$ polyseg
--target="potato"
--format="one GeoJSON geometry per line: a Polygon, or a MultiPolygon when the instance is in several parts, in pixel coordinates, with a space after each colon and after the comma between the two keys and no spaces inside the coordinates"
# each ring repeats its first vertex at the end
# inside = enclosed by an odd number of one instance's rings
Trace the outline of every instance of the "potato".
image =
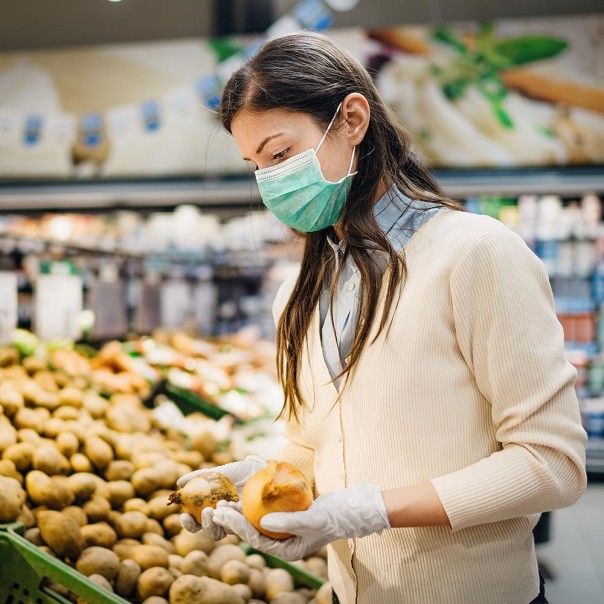
{"type": "Polygon", "coordinates": [[[183,575],[174,581],[169,591],[169,599],[171,604],[189,604],[193,602],[196,604],[244,604],[244,600],[232,586],[226,585],[216,580],[206,577],[197,577],[189,575],[183,575]]]}
{"type": "Polygon", "coordinates": [[[167,535],[171,537],[178,535],[182,531],[182,527],[180,523],[180,515],[175,513],[168,515],[163,521],[162,524],[167,535]]]}
{"type": "Polygon", "coordinates": [[[143,601],[142,604],[169,604],[168,600],[160,596],[150,596],[143,601]]]}
{"type": "Polygon", "coordinates": [[[307,598],[300,592],[291,591],[289,592],[280,592],[273,598],[270,601],[271,604],[307,604],[307,598]]]}
{"type": "Polygon", "coordinates": [[[84,445],[86,455],[94,466],[101,471],[105,470],[113,459],[114,456],[112,448],[103,440],[96,436],[86,438],[84,445]]]}
{"type": "Polygon", "coordinates": [[[61,510],[61,513],[65,514],[72,518],[77,522],[80,527],[84,527],[88,523],[88,519],[86,514],[82,508],[78,506],[67,506],[61,510]]]}
{"type": "Polygon", "coordinates": [[[327,579],[327,563],[325,559],[315,556],[307,559],[304,563],[307,571],[321,578],[327,579]]]}
{"type": "Polygon", "coordinates": [[[133,560],[127,559],[121,561],[118,568],[117,576],[115,580],[115,589],[116,593],[125,598],[130,598],[134,593],[141,571],[141,567],[133,560]]]}
{"type": "Polygon", "coordinates": [[[150,512],[150,517],[160,521],[164,519],[171,514],[174,513],[173,506],[168,506],[168,497],[154,497],[148,501],[150,512]]]}
{"type": "Polygon", "coordinates": [[[148,495],[162,487],[162,482],[155,469],[149,467],[140,469],[134,472],[131,478],[131,481],[138,495],[143,497],[148,495]]]}
{"type": "Polygon", "coordinates": [[[55,510],[59,510],[72,504],[75,500],[75,496],[69,485],[67,477],[55,476],[51,478],[42,472],[34,470],[27,474],[25,481],[26,488],[30,498],[36,505],[43,505],[55,510]]]}
{"type": "Polygon", "coordinates": [[[163,536],[167,532],[169,536],[173,535],[169,532],[165,531],[161,524],[156,520],[149,517],[147,521],[146,532],[149,533],[154,533],[158,535],[163,536]]]}
{"type": "Polygon", "coordinates": [[[66,387],[59,391],[60,404],[63,406],[69,406],[77,408],[81,407],[83,403],[84,395],[82,391],[78,389],[71,387],[66,387]]]}
{"type": "Polygon", "coordinates": [[[242,584],[233,585],[233,589],[237,591],[238,594],[246,603],[250,601],[253,595],[251,589],[248,585],[242,584]]]}
{"type": "Polygon", "coordinates": [[[168,566],[168,553],[162,547],[155,545],[137,545],[132,548],[130,557],[138,563],[143,571],[156,566],[167,568],[168,566]]]}
{"type": "Polygon", "coordinates": [[[105,472],[105,476],[106,480],[110,481],[129,480],[134,472],[135,470],[134,466],[131,461],[123,460],[115,460],[109,464],[105,472]]]}
{"type": "Polygon", "coordinates": [[[146,531],[148,518],[141,512],[134,511],[130,512],[126,512],[116,519],[113,525],[119,538],[140,538],[146,531]]]}
{"type": "Polygon", "coordinates": [[[170,555],[175,553],[175,547],[173,543],[162,536],[158,534],[151,532],[147,532],[142,535],[142,543],[148,545],[158,545],[164,549],[170,555]]]}
{"type": "Polygon", "coordinates": [[[94,546],[98,546],[108,548],[112,548],[117,541],[117,535],[114,529],[107,522],[100,522],[83,526],[81,529],[87,547],[94,546]]]}
{"type": "Polygon", "coordinates": [[[251,554],[246,557],[245,563],[251,568],[254,568],[258,570],[263,571],[266,567],[266,560],[259,554],[251,554]]]}
{"type": "Polygon", "coordinates": [[[62,419],[56,417],[52,417],[45,423],[42,434],[48,437],[53,438],[57,438],[59,434],[65,431],[66,422],[62,419]]]}
{"type": "Polygon", "coordinates": [[[8,448],[16,444],[17,444],[17,433],[12,426],[0,426],[0,453],[2,453],[8,448]]]}
{"type": "Polygon", "coordinates": [[[85,409],[90,413],[93,418],[98,419],[103,418],[110,404],[103,397],[91,391],[84,393],[82,404],[84,409],[85,409]]]}
{"type": "Polygon", "coordinates": [[[111,506],[108,500],[97,495],[93,495],[93,497],[83,505],[83,508],[88,517],[89,521],[93,523],[105,520],[111,510],[111,506]]]}
{"type": "Polygon", "coordinates": [[[2,459],[10,459],[15,465],[17,470],[22,473],[27,472],[31,467],[35,451],[35,447],[30,443],[23,442],[11,445],[4,450],[2,454],[2,459]]]}
{"type": "Polygon", "coordinates": [[[67,406],[63,406],[56,409],[53,414],[53,418],[57,418],[66,421],[71,421],[80,419],[80,411],[73,407],[67,406]]]}
{"type": "Polygon", "coordinates": [[[50,487],[50,477],[45,474],[37,470],[32,470],[25,478],[25,487],[30,499],[37,505],[46,505],[46,496],[47,492],[50,487]]]}
{"type": "MultiPolygon", "coordinates": [[[[80,421],[68,420],[64,422],[64,427],[63,431],[67,431],[73,433],[77,437],[81,444],[84,444],[89,435],[88,431],[88,427],[80,421]]],[[[82,411],[81,416],[84,415],[82,411]]]]}
{"type": "Polygon", "coordinates": [[[41,407],[46,409],[50,411],[54,411],[59,408],[60,404],[60,400],[58,395],[56,392],[52,392],[43,390],[38,393],[35,403],[37,407],[41,407]]]}
{"type": "MultiPolygon", "coordinates": [[[[106,578],[101,575],[94,574],[89,576],[89,580],[101,587],[112,593],[113,593],[113,589],[110,583],[106,578]]],[[[79,598],[78,597],[77,604],[88,604],[88,602],[79,598]]]]}
{"type": "Polygon", "coordinates": [[[215,434],[206,428],[195,436],[191,444],[191,449],[198,452],[203,456],[205,460],[210,461],[212,460],[212,456],[216,450],[218,443],[215,434]]]}
{"type": "Polygon", "coordinates": [[[54,392],[58,391],[58,387],[53,373],[48,370],[37,371],[33,377],[34,381],[38,384],[45,390],[50,392],[54,392]]]}
{"type": "MultiPolygon", "coordinates": [[[[246,557],[246,555],[240,547],[232,544],[228,544],[224,545],[220,545],[211,552],[209,556],[209,575],[215,578],[219,578],[223,567],[226,562],[230,560],[238,560],[244,562],[246,557]]],[[[177,553],[179,553],[177,547],[177,553]]]]}
{"type": "Polygon", "coordinates": [[[65,456],[61,454],[55,446],[51,444],[48,444],[37,447],[33,455],[32,464],[34,469],[41,471],[50,476],[59,474],[66,475],[70,470],[70,465],[68,460],[65,456]]]}
{"type": "Polygon", "coordinates": [[[17,480],[8,477],[0,476],[0,523],[6,523],[15,521],[18,517],[25,502],[26,498],[26,494],[17,480]]]}
{"type": "Polygon", "coordinates": [[[84,454],[76,453],[70,457],[70,463],[75,473],[76,472],[84,472],[88,473],[92,472],[93,468],[91,462],[84,454]]]}
{"type": "Polygon", "coordinates": [[[83,550],[76,563],[76,569],[83,574],[87,576],[95,574],[101,575],[109,581],[113,581],[117,574],[120,561],[116,554],[112,551],[102,547],[92,546],[83,550]]]}
{"type": "Polygon", "coordinates": [[[78,472],[68,477],[69,486],[73,491],[77,500],[80,502],[88,501],[95,493],[97,488],[97,483],[95,478],[92,474],[85,472],[78,472]]]}
{"type": "Polygon", "coordinates": [[[13,419],[13,425],[18,429],[29,428],[40,434],[43,433],[44,425],[44,419],[40,413],[34,409],[22,408],[15,415],[13,419]]]}
{"type": "Polygon", "coordinates": [[[16,480],[21,484],[23,483],[23,478],[22,474],[18,472],[16,467],[13,461],[9,459],[2,459],[0,462],[0,476],[10,477],[16,480]]]}
{"type": "Polygon", "coordinates": [[[207,576],[209,569],[209,559],[208,555],[201,551],[194,550],[188,553],[182,560],[179,569],[183,574],[198,576],[207,576]]]}
{"type": "Polygon", "coordinates": [[[204,553],[209,554],[213,551],[216,546],[214,541],[211,539],[201,531],[197,533],[191,533],[181,528],[181,532],[174,537],[173,542],[175,546],[176,553],[184,558],[188,554],[192,551],[197,550],[203,551],[204,553]]]}
{"type": "Polygon", "coordinates": [[[27,442],[37,447],[42,441],[42,437],[36,432],[30,429],[22,429],[17,432],[17,437],[20,442],[27,442]]]}
{"type": "Polygon", "coordinates": [[[36,520],[32,511],[27,505],[23,505],[20,513],[17,519],[17,521],[22,523],[27,529],[34,527],[36,523],[36,520]]]}
{"type": "MultiPolygon", "coordinates": [[[[225,562],[220,572],[220,577],[221,581],[227,584],[234,585],[241,583],[247,583],[250,577],[250,569],[244,561],[235,559],[232,559],[225,562]]],[[[186,563],[188,557],[184,559],[186,563]]]]}
{"type": "Polygon", "coordinates": [[[203,455],[199,451],[189,450],[184,450],[180,449],[170,453],[170,458],[180,463],[188,466],[192,469],[196,469],[200,467],[204,460],[203,455]]]}
{"type": "Polygon", "coordinates": [[[26,530],[24,534],[25,538],[32,543],[37,546],[41,546],[45,545],[45,544],[41,536],[40,530],[36,527],[33,527],[26,530]]]}
{"type": "Polygon", "coordinates": [[[37,518],[40,531],[43,541],[60,557],[66,557],[76,560],[85,547],[85,542],[80,528],[75,520],[59,512],[49,510],[40,512],[37,518]]]}
{"type": "Polygon", "coordinates": [[[22,393],[15,389],[4,387],[0,389],[0,404],[2,405],[5,415],[12,418],[17,412],[25,406],[25,402],[22,393]]]}
{"type": "Polygon", "coordinates": [[[294,590],[294,582],[292,576],[284,569],[277,568],[275,569],[271,569],[265,574],[266,594],[266,598],[270,601],[281,592],[290,592],[294,590]]]}
{"type": "Polygon", "coordinates": [[[139,408],[132,405],[122,405],[120,406],[112,406],[106,411],[105,419],[108,427],[118,432],[125,433],[132,433],[136,432],[147,433],[151,430],[151,422],[145,409],[139,408]]]}
{"type": "Polygon", "coordinates": [[[137,594],[140,599],[143,600],[152,596],[160,596],[167,595],[170,587],[174,580],[173,576],[166,568],[158,567],[152,567],[142,572],[138,579],[137,588],[137,594]]]}
{"type": "Polygon", "coordinates": [[[125,512],[130,511],[139,511],[143,513],[148,516],[150,515],[150,510],[149,505],[144,499],[140,498],[132,498],[124,503],[123,509],[125,512]]]}
{"type": "Polygon", "coordinates": [[[57,436],[56,441],[56,446],[59,451],[65,456],[69,458],[78,452],[79,446],[79,440],[73,433],[69,432],[62,432],[57,436]]]}
{"type": "Polygon", "coordinates": [[[134,488],[132,484],[125,480],[108,482],[107,485],[110,496],[109,500],[113,508],[120,508],[128,500],[134,498],[135,494],[134,488]]]}

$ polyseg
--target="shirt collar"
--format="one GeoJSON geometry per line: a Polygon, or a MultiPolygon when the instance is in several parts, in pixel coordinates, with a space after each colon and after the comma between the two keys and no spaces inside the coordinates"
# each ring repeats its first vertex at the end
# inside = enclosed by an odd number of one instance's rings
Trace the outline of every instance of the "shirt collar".
{"type": "MultiPolygon", "coordinates": [[[[373,206],[374,215],[379,226],[386,235],[390,235],[391,242],[394,239],[396,234],[412,228],[417,216],[417,212],[432,207],[440,207],[439,204],[415,200],[411,199],[398,190],[396,186],[392,186],[373,206]]],[[[328,235],[327,240],[336,255],[345,249],[345,241],[335,241],[328,235]]],[[[396,247],[397,241],[393,241],[396,247]]]]}

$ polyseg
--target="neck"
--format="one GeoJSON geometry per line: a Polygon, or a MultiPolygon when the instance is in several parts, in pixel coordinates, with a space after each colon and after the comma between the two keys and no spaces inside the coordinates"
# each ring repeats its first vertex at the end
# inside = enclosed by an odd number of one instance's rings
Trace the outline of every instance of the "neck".
{"type": "MultiPolygon", "coordinates": [[[[386,192],[386,187],[383,182],[380,182],[378,186],[376,194],[372,202],[372,207],[381,199],[386,192]]],[[[344,236],[340,223],[338,223],[333,227],[335,233],[339,240],[343,240],[344,236]]]]}

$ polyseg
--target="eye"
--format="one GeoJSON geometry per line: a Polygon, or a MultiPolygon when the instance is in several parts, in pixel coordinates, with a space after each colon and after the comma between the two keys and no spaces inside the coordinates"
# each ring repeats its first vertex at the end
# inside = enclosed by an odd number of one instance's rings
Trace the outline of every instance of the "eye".
{"type": "Polygon", "coordinates": [[[273,160],[277,161],[278,163],[284,161],[289,153],[291,148],[292,147],[289,147],[278,153],[273,155],[273,160]]]}

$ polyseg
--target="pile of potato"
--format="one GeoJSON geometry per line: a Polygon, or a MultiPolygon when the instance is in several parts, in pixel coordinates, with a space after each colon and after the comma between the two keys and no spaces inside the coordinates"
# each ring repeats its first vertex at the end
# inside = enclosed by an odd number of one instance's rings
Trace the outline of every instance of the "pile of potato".
{"type": "MultiPolygon", "coordinates": [[[[0,357],[0,474],[0,524],[20,520],[26,527],[26,538],[50,554],[67,562],[98,584],[132,602],[148,604],[246,604],[299,604],[331,602],[330,592],[326,586],[317,593],[295,587],[292,577],[283,569],[268,569],[261,555],[246,555],[232,536],[216,544],[201,533],[193,535],[180,528],[178,508],[166,504],[179,476],[199,467],[212,467],[232,460],[229,452],[217,451],[217,443],[210,435],[197,437],[188,450],[184,435],[158,425],[151,410],[145,408],[137,394],[116,393],[107,398],[100,396],[93,378],[50,367],[44,357],[21,357],[4,350],[0,357]]],[[[300,563],[319,576],[326,576],[325,559],[314,557],[300,563]]],[[[59,585],[52,586],[59,592],[79,603],[59,585]]]]}

